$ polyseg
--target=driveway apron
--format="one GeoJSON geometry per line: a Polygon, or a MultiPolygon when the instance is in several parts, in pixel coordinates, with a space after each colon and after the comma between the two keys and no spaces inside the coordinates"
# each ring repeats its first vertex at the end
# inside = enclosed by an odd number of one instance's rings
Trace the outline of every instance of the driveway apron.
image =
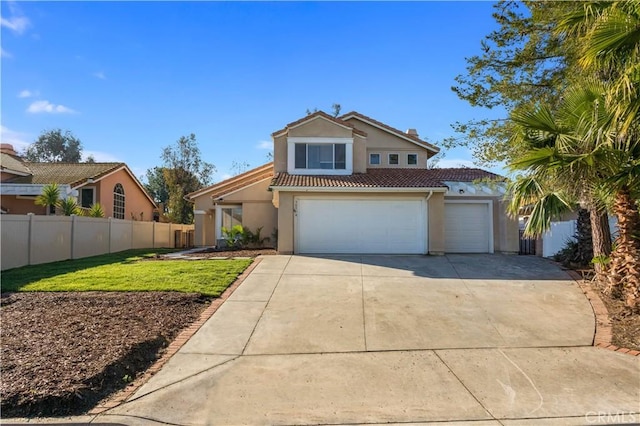
{"type": "Polygon", "coordinates": [[[575,282],[552,262],[532,256],[474,255],[439,256],[266,256],[214,315],[161,370],[123,404],[98,417],[96,421],[136,425],[163,423],[183,425],[411,423],[448,422],[463,424],[474,421],[477,426],[507,424],[588,424],[604,420],[626,423],[640,422],[640,358],[591,347],[596,326],[591,306],[575,282]]]}

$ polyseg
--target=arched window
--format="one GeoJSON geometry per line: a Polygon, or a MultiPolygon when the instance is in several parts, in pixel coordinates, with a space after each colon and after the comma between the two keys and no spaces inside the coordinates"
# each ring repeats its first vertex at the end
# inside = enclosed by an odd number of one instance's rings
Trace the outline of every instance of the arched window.
{"type": "Polygon", "coordinates": [[[118,183],[114,186],[114,192],[113,217],[117,219],[125,219],[125,196],[124,189],[122,185],[118,183]]]}

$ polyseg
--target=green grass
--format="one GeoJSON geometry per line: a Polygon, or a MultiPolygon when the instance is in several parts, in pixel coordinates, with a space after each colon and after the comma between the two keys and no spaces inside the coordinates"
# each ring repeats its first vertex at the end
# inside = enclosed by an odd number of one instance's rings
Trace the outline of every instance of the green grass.
{"type": "Polygon", "coordinates": [[[25,292],[46,291],[171,291],[198,293],[208,296],[217,297],[253,262],[249,259],[229,260],[177,260],[143,261],[144,258],[176,250],[149,249],[147,250],[133,250],[88,258],[21,267],[3,272],[1,279],[2,292],[17,291],[25,292]]]}

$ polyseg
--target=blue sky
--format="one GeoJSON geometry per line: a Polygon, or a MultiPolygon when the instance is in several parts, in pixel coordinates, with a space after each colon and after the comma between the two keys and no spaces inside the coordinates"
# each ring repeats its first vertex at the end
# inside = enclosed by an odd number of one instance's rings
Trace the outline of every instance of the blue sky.
{"type": "MultiPolygon", "coordinates": [[[[47,128],[69,129],[83,142],[84,152],[101,161],[125,161],[139,177],[149,168],[161,164],[161,150],[183,136],[195,132],[203,159],[217,166],[214,182],[232,174],[232,162],[246,162],[255,167],[265,162],[271,145],[271,133],[304,116],[307,109],[317,108],[330,112],[332,103],[342,104],[342,113],[355,110],[399,129],[417,128],[420,136],[434,143],[453,134],[451,123],[487,116],[484,111],[471,108],[450,90],[455,76],[465,71],[465,58],[480,53],[480,40],[494,28],[491,2],[49,2],[1,2],[2,24],[1,114],[2,141],[23,148],[47,128]]],[[[471,153],[463,148],[447,152],[441,166],[471,165],[471,153]]]]}

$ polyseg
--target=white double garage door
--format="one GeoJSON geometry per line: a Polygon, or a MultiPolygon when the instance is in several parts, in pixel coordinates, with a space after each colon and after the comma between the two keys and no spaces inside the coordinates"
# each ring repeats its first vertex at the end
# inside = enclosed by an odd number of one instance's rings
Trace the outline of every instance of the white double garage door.
{"type": "MultiPolygon", "coordinates": [[[[294,229],[296,253],[320,254],[325,253],[348,254],[423,254],[428,252],[428,203],[425,198],[405,199],[350,199],[304,198],[300,197],[295,200],[295,222],[294,229]]],[[[445,252],[454,253],[482,253],[491,252],[491,208],[488,202],[453,202],[445,202],[445,252]]]]}

